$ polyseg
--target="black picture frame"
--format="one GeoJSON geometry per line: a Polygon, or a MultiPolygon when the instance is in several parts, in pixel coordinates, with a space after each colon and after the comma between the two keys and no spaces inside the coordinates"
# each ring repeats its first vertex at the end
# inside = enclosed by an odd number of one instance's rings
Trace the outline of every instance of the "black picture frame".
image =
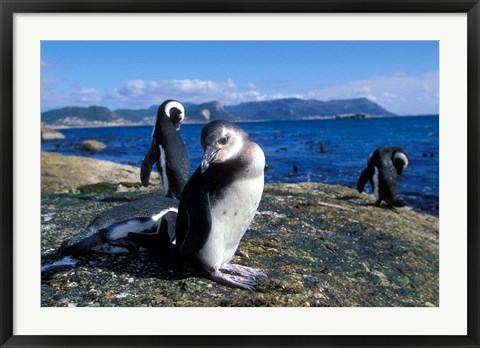
{"type": "Polygon", "coordinates": [[[1,186],[0,281],[0,339],[1,347],[75,346],[79,347],[128,346],[191,347],[200,346],[235,346],[256,347],[279,346],[284,347],[323,346],[344,346],[451,347],[479,347],[479,253],[480,247],[478,235],[479,227],[478,202],[479,194],[479,102],[479,61],[480,5],[478,0],[411,0],[397,1],[375,0],[363,1],[345,0],[302,0],[298,1],[266,0],[253,0],[216,1],[149,0],[137,1],[83,0],[79,1],[53,0],[24,1],[18,0],[0,0],[2,36],[0,49],[2,90],[0,98],[1,112],[0,138],[1,142],[1,186]],[[200,13],[247,13],[251,12],[266,13],[438,13],[467,13],[468,47],[468,247],[468,333],[464,336],[21,336],[13,335],[13,209],[13,101],[13,17],[15,13],[111,13],[175,13],[195,12],[200,13]]]}

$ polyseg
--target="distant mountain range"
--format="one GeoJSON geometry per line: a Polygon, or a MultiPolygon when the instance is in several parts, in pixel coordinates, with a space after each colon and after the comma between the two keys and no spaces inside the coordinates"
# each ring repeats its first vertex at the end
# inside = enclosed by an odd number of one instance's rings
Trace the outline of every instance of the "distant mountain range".
{"type": "MultiPolygon", "coordinates": [[[[185,123],[203,123],[217,119],[222,119],[232,121],[272,121],[354,117],[395,116],[395,115],[373,102],[365,98],[325,101],[321,101],[312,99],[308,100],[292,98],[242,103],[238,105],[223,106],[218,100],[200,104],[184,103],[186,107],[186,118],[185,123]]],[[[42,123],[58,128],[65,127],[84,127],[107,126],[136,125],[153,125],[155,121],[158,105],[153,105],[147,109],[120,109],[113,111],[105,107],[96,106],[84,107],[66,107],[45,112],[41,114],[42,123]]]]}

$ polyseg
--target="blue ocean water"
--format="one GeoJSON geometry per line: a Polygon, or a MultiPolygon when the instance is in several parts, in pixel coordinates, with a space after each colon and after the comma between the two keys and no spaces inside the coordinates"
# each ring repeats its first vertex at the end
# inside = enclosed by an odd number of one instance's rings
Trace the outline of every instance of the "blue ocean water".
{"type": "MultiPolygon", "coordinates": [[[[263,148],[269,168],[265,174],[266,182],[319,182],[337,184],[355,188],[358,177],[365,166],[370,152],[381,146],[398,146],[406,149],[410,157],[410,164],[399,179],[399,191],[410,207],[438,216],[439,198],[439,116],[403,117],[359,119],[336,119],[309,121],[293,121],[246,123],[238,123],[263,148]]],[[[53,151],[68,155],[79,155],[139,166],[150,145],[152,126],[118,127],[71,129],[60,130],[66,135],[67,139],[42,142],[42,151],[53,151]],[[96,154],[85,153],[79,149],[80,142],[87,139],[94,139],[105,143],[109,148],[96,154]]],[[[189,150],[192,172],[199,165],[202,154],[199,137],[203,125],[182,125],[180,132],[189,150]]]]}

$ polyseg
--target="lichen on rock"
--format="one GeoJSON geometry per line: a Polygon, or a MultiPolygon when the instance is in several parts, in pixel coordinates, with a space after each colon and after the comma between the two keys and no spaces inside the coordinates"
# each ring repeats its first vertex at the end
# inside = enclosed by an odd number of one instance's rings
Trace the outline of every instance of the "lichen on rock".
{"type": "Polygon", "coordinates": [[[107,147],[108,146],[103,143],[95,140],[86,140],[81,143],[80,148],[81,150],[86,151],[93,153],[96,153],[103,150],[107,148],[107,147]]]}
{"type": "Polygon", "coordinates": [[[41,127],[41,137],[42,141],[52,140],[59,139],[64,139],[65,137],[65,135],[53,129],[52,128],[42,124],[41,127]]]}
{"type": "MultiPolygon", "coordinates": [[[[155,256],[147,254],[122,255],[91,254],[78,257],[76,268],[62,269],[42,275],[42,306],[207,306],[272,306],[293,307],[331,306],[335,307],[366,306],[384,307],[439,306],[439,222],[437,217],[403,208],[393,209],[375,207],[373,198],[346,187],[316,183],[293,184],[267,184],[255,218],[241,242],[232,262],[262,270],[268,277],[254,293],[226,287],[199,276],[186,269],[174,269],[163,263],[155,256]]],[[[100,212],[144,194],[137,187],[128,192],[99,193],[91,199],[50,195],[42,201],[42,264],[51,261],[61,242],[80,231],[100,212]]]]}

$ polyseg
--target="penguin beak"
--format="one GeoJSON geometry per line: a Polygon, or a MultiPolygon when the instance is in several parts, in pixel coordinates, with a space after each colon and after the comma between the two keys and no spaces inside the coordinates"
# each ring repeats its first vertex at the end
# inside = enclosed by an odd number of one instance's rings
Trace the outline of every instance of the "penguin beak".
{"type": "Polygon", "coordinates": [[[209,168],[210,164],[214,161],[216,156],[220,149],[210,145],[207,145],[205,148],[204,153],[201,164],[201,172],[203,173],[209,168]]]}
{"type": "Polygon", "coordinates": [[[180,113],[173,123],[175,128],[176,128],[177,131],[179,131],[181,124],[183,121],[185,117],[183,113],[180,113]]]}

